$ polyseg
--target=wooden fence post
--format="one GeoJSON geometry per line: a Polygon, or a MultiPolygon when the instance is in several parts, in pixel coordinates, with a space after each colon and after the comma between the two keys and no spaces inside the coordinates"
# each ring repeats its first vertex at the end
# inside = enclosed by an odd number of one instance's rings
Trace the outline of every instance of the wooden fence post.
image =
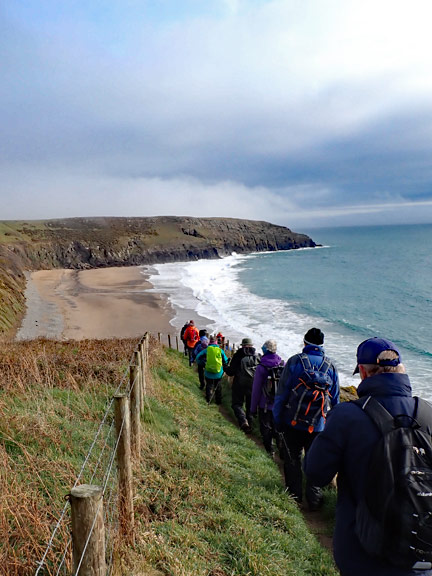
{"type": "Polygon", "coordinates": [[[167,335],[168,341],[168,346],[170,350],[171,348],[171,335],[169,334],[167,335]]]}
{"type": "Polygon", "coordinates": [[[176,350],[179,351],[179,339],[177,334],[176,337],[176,350]]]}
{"type": "Polygon", "coordinates": [[[143,380],[144,376],[143,365],[143,360],[141,352],[140,345],[137,346],[139,347],[135,350],[134,355],[133,363],[137,365],[139,368],[139,376],[140,400],[140,410],[142,413],[143,399],[143,380]]]}
{"type": "Polygon", "coordinates": [[[131,427],[131,451],[135,458],[139,459],[140,451],[140,424],[141,402],[141,393],[140,370],[138,365],[130,365],[130,393],[131,427]]]}
{"type": "Polygon", "coordinates": [[[146,339],[142,346],[143,356],[143,369],[142,386],[142,390],[143,400],[146,393],[146,382],[147,378],[148,356],[148,339],[146,339]]]}
{"type": "Polygon", "coordinates": [[[149,349],[149,333],[146,333],[145,335],[144,342],[145,350],[146,362],[148,361],[149,349]]]}
{"type": "Polygon", "coordinates": [[[134,520],[132,482],[131,449],[130,444],[130,433],[129,402],[127,396],[119,394],[114,396],[115,402],[115,423],[118,441],[117,454],[117,460],[119,479],[119,511],[121,531],[126,536],[133,540],[134,520]]]}
{"type": "Polygon", "coordinates": [[[158,342],[161,343],[161,334],[162,333],[158,332],[158,342]]]}
{"type": "Polygon", "coordinates": [[[140,353],[142,370],[141,381],[141,409],[143,412],[144,406],[144,397],[146,393],[146,376],[147,356],[146,351],[145,342],[140,343],[140,353]]]}
{"type": "Polygon", "coordinates": [[[103,492],[101,487],[97,486],[84,484],[73,488],[70,493],[72,535],[73,551],[73,573],[82,576],[105,576],[106,572],[105,551],[105,531],[103,517],[103,492]]]}

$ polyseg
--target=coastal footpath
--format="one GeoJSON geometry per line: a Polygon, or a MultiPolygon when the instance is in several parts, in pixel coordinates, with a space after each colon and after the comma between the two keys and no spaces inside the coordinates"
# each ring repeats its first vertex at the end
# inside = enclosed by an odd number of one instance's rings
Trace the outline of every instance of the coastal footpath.
{"type": "Polygon", "coordinates": [[[201,259],[221,258],[235,252],[240,254],[264,251],[288,250],[316,246],[315,242],[306,235],[293,232],[288,228],[261,221],[224,218],[200,218],[163,216],[144,218],[78,218],[37,221],[0,221],[0,333],[7,334],[17,326],[25,310],[25,271],[60,269],[84,270],[96,268],[134,266],[181,261],[189,261],[201,259]]]}

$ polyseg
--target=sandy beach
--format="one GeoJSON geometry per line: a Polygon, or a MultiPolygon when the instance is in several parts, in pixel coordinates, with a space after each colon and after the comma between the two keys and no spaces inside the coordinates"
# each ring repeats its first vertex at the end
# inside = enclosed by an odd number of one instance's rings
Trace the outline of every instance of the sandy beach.
{"type": "Polygon", "coordinates": [[[26,302],[27,312],[16,337],[19,340],[46,337],[54,339],[64,339],[107,338],[116,337],[121,338],[141,336],[146,332],[168,334],[176,334],[178,330],[169,324],[176,314],[166,299],[148,291],[153,286],[147,280],[142,267],[123,267],[85,270],[52,270],[31,272],[27,274],[26,302]]]}

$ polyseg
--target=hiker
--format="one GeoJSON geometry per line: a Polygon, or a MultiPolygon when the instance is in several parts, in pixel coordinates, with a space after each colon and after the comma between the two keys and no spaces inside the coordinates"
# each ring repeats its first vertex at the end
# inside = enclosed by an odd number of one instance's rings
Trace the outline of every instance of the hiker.
{"type": "Polygon", "coordinates": [[[186,322],[181,329],[180,336],[181,341],[183,342],[184,348],[184,355],[187,356],[188,356],[188,350],[187,343],[184,337],[184,334],[189,325],[189,322],[186,322]]]}
{"type": "Polygon", "coordinates": [[[277,344],[275,340],[270,339],[265,342],[262,347],[263,354],[259,363],[256,369],[253,381],[250,410],[252,417],[258,412],[260,431],[264,447],[269,456],[273,458],[275,453],[273,445],[273,439],[276,439],[276,444],[279,448],[279,439],[275,429],[273,415],[273,404],[279,380],[284,364],[284,362],[277,353],[277,344]]]}
{"type": "Polygon", "coordinates": [[[225,336],[224,338],[223,334],[219,331],[216,336],[218,345],[222,348],[224,348],[225,336]]]}
{"type": "MultiPolygon", "coordinates": [[[[304,335],[304,347],[302,353],[294,355],[287,361],[281,376],[273,407],[273,415],[276,428],[281,434],[284,456],[284,469],[286,492],[290,494],[300,503],[302,502],[302,472],[301,461],[303,452],[307,452],[317,435],[323,430],[327,411],[339,402],[339,390],[338,373],[331,360],[326,357],[323,349],[324,335],[320,329],[312,328],[304,335]]],[[[317,510],[322,504],[322,489],[309,481],[306,484],[305,494],[310,510],[317,510]]]]}
{"type": "Polygon", "coordinates": [[[183,337],[186,342],[189,361],[189,366],[191,366],[193,362],[193,358],[192,356],[193,350],[195,346],[199,340],[199,331],[195,325],[193,320],[190,320],[188,325],[185,331],[183,337]]]}
{"type": "MultiPolygon", "coordinates": [[[[357,350],[357,363],[354,373],[360,373],[361,382],[357,389],[360,400],[342,403],[330,412],[324,431],[316,438],[305,459],[304,468],[306,475],[315,485],[324,486],[337,474],[337,484],[338,488],[334,537],[334,557],[342,576],[432,576],[432,528],[429,518],[432,511],[430,478],[431,464],[430,459],[427,466],[430,474],[418,470],[413,473],[409,482],[413,486],[415,494],[414,501],[421,500],[416,518],[406,513],[401,520],[394,511],[389,516],[390,526],[385,525],[383,537],[379,538],[380,517],[379,510],[396,488],[395,509],[402,512],[405,508],[403,485],[385,476],[383,495],[380,490],[379,473],[386,468],[387,457],[382,455],[380,464],[375,466],[371,459],[383,436],[369,412],[371,406],[382,410],[382,405],[395,420],[397,433],[409,433],[420,425],[427,442],[422,448],[420,442],[408,443],[408,460],[399,458],[405,467],[411,458],[421,458],[421,451],[431,458],[432,408],[427,402],[413,398],[409,378],[402,363],[401,355],[395,344],[388,340],[380,338],[370,338],[361,343],[357,350]],[[360,519],[368,493],[367,484],[370,479],[374,499],[376,520],[369,519],[365,526],[365,531],[360,528],[360,519]],[[365,534],[372,537],[374,546],[381,542],[394,547],[389,557],[381,551],[366,551],[367,540],[359,541],[365,534]],[[410,550],[419,553],[418,547],[427,550],[429,562],[423,563],[421,555],[408,560],[407,567],[401,558],[410,550]],[[409,542],[404,531],[405,527],[409,538],[421,537],[421,525],[430,532],[420,543],[409,542]],[[422,518],[419,509],[426,506],[426,521],[422,518]],[[413,568],[419,559],[418,568],[423,564],[423,570],[413,568]]],[[[389,418],[384,410],[380,418],[389,418]]]]}
{"type": "Polygon", "coordinates": [[[209,339],[209,345],[196,355],[196,361],[198,366],[203,365],[206,386],[205,391],[206,399],[209,405],[214,398],[217,405],[221,404],[222,398],[222,392],[221,379],[224,373],[224,370],[228,363],[228,359],[224,351],[218,346],[216,337],[212,334],[209,339]]]}
{"type": "Polygon", "coordinates": [[[237,419],[240,427],[246,434],[252,433],[252,417],[250,413],[250,408],[252,389],[252,385],[255,369],[258,364],[260,357],[256,352],[251,339],[246,337],[242,339],[241,346],[235,353],[225,371],[228,376],[233,376],[232,389],[232,408],[237,419]]]}
{"type": "MultiPolygon", "coordinates": [[[[192,361],[195,362],[198,354],[203,350],[207,348],[209,341],[208,334],[206,330],[199,330],[200,339],[196,345],[193,350],[192,357],[192,361]]],[[[199,387],[202,391],[205,387],[204,364],[197,364],[199,381],[200,385],[199,387]]]]}

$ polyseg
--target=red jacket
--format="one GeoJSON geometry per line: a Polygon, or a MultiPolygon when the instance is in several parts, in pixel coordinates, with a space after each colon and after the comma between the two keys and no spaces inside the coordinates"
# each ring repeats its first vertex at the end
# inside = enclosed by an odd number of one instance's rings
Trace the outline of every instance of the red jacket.
{"type": "Polygon", "coordinates": [[[198,342],[199,338],[199,332],[196,326],[192,325],[189,325],[185,331],[184,334],[183,338],[189,348],[194,348],[195,344],[198,342]]]}

